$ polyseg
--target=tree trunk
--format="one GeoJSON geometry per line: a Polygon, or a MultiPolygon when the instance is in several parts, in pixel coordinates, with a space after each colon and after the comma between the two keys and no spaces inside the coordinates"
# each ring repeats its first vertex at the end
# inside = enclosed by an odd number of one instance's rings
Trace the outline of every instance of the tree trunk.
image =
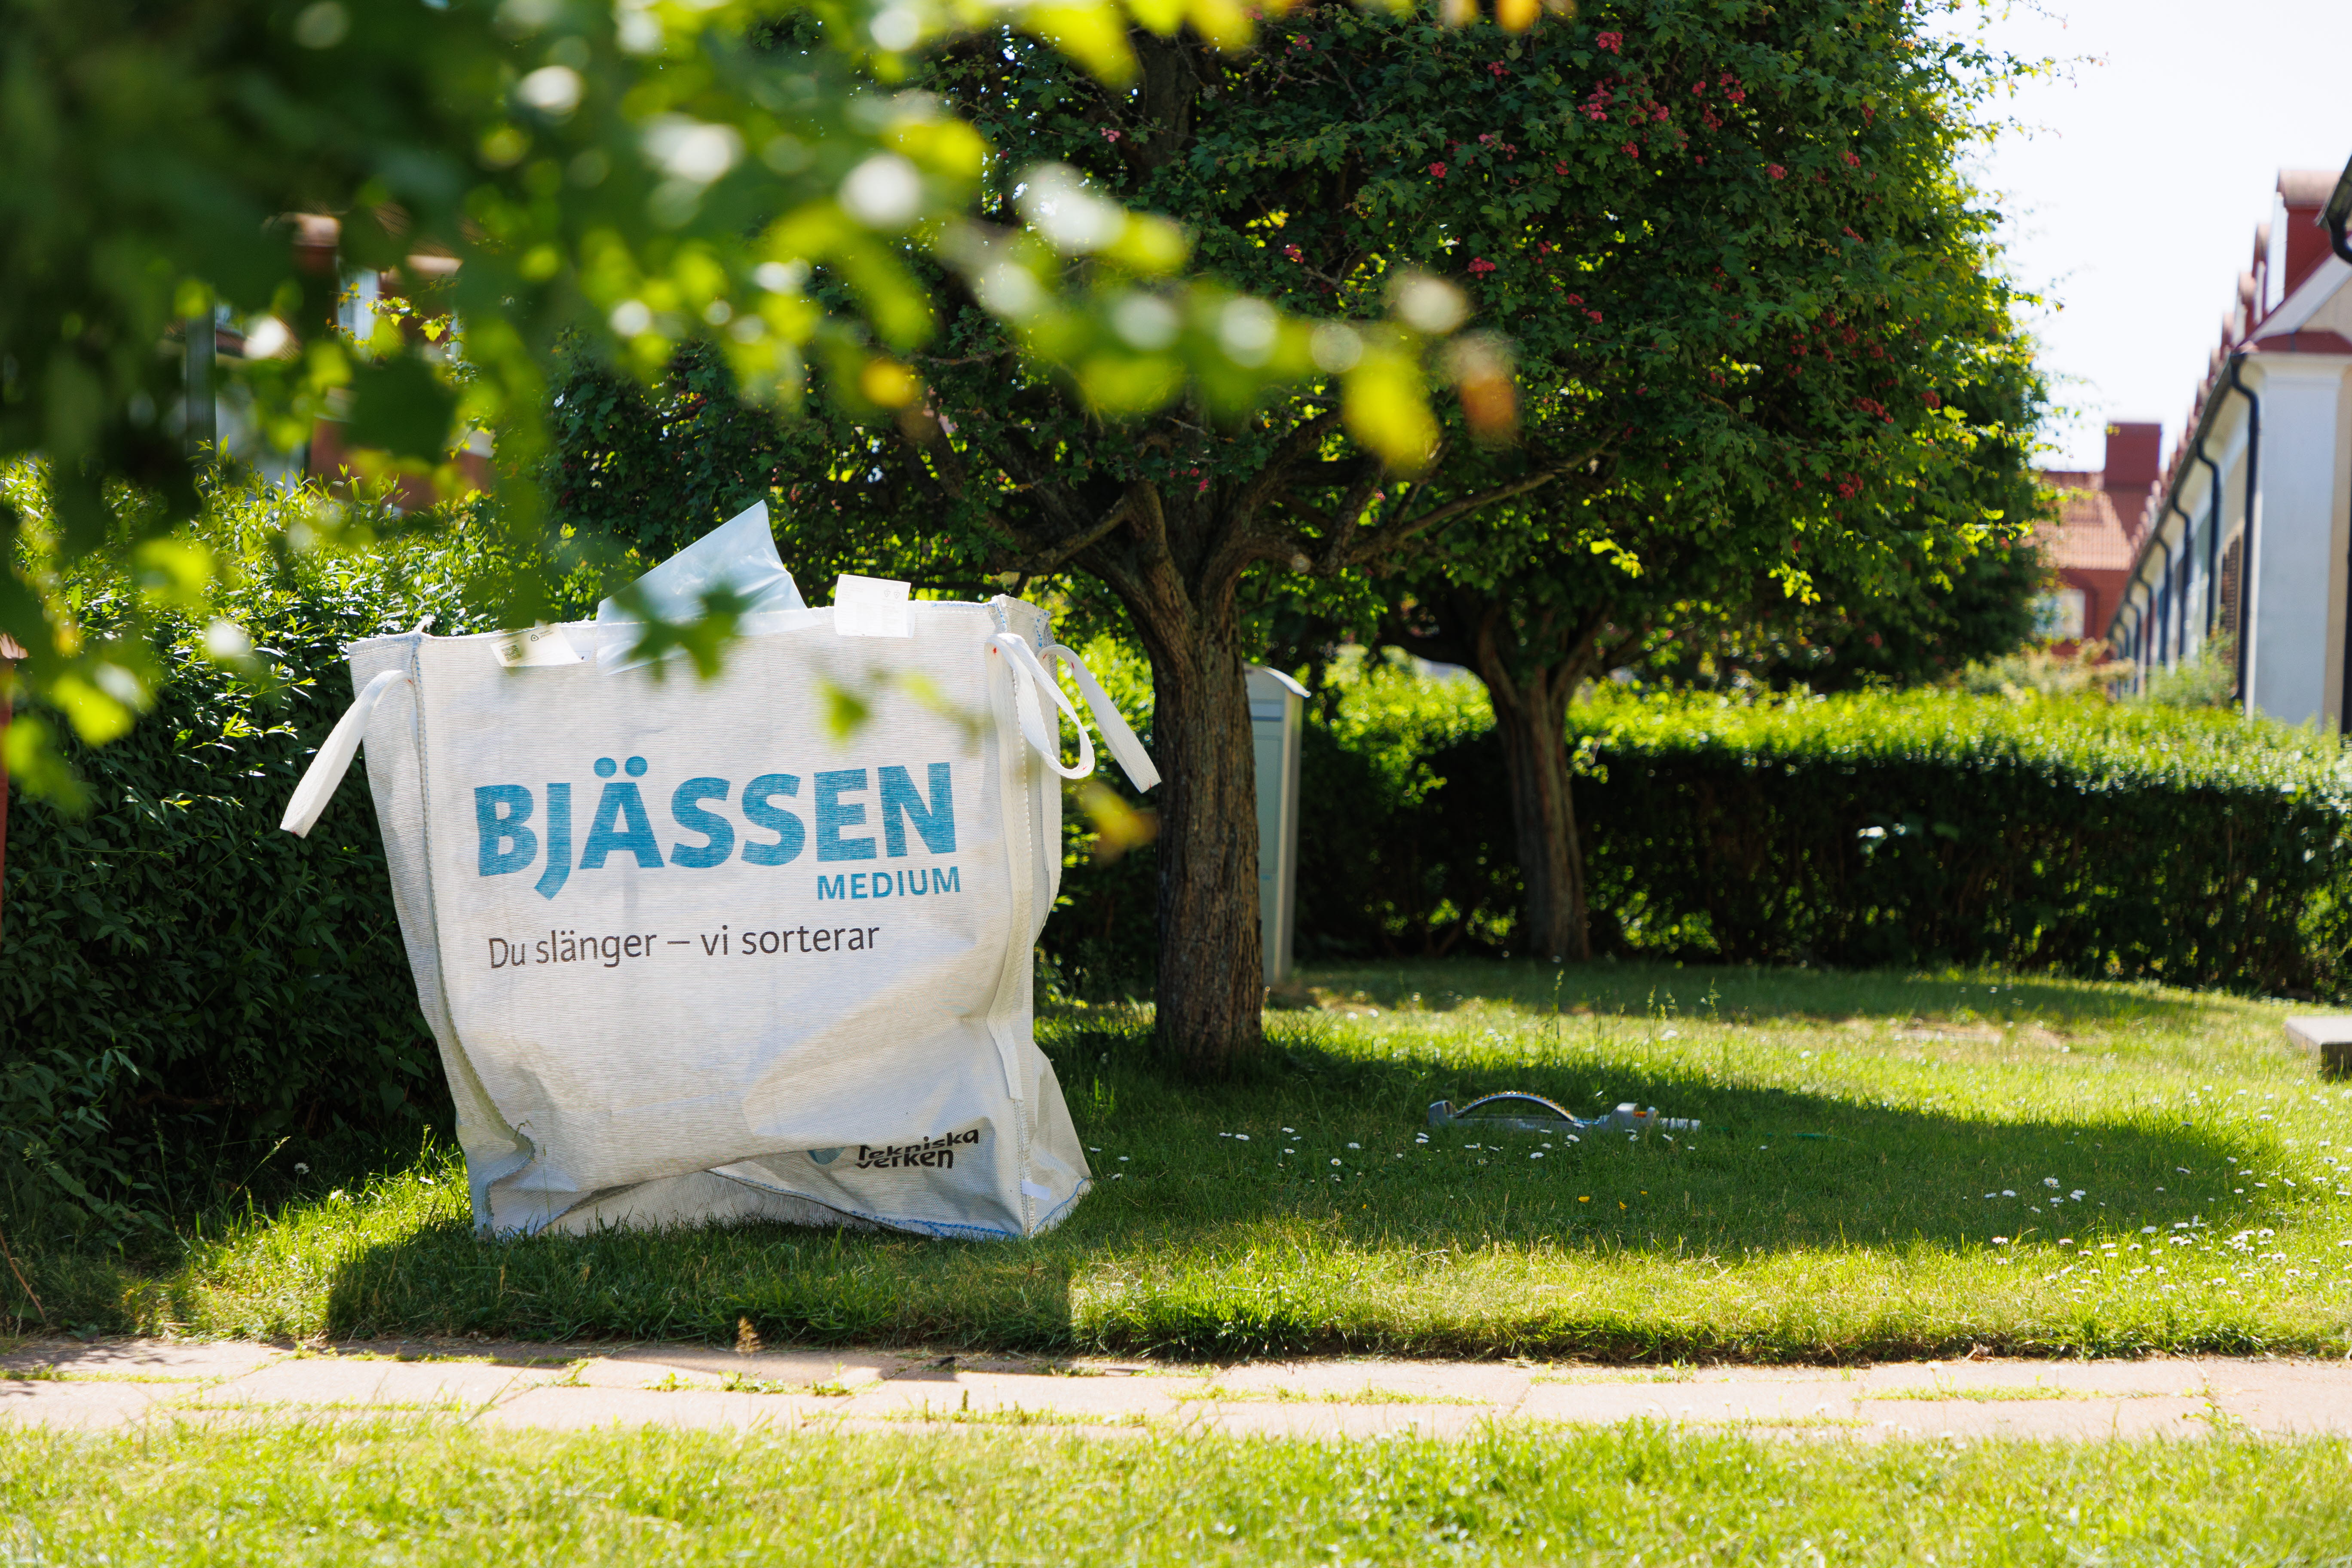
{"type": "Polygon", "coordinates": [[[1254,753],[1244,657],[1232,589],[1239,573],[1207,572],[1199,597],[1167,555],[1115,580],[1150,658],[1154,679],[1153,740],[1160,771],[1157,1029],[1161,1047],[1199,1078],[1222,1079],[1262,1047],[1265,991],[1258,901],[1259,868],[1254,753]]]}
{"type": "Polygon", "coordinates": [[[1525,885],[1524,950],[1538,960],[1582,962],[1591,956],[1583,866],[1574,815],[1569,754],[1565,743],[1566,707],[1580,674],[1572,663],[1541,667],[1533,674],[1515,679],[1500,658],[1491,637],[1480,638],[1479,672],[1489,692],[1505,755],[1517,854],[1525,885]]]}

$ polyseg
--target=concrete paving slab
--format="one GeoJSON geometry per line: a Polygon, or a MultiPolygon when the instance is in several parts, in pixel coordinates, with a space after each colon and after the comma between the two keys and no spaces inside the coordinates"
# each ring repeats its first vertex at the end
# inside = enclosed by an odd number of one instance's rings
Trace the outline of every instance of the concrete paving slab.
{"type": "Polygon", "coordinates": [[[1048,1412],[1115,1423],[1137,1416],[1165,1418],[1181,1413],[1178,1395],[1188,1384],[1187,1379],[1124,1379],[955,1372],[933,1369],[908,1374],[864,1390],[844,1403],[845,1416],[871,1419],[919,1413],[1001,1415],[1020,1411],[1048,1412]]]}
{"type": "Polygon", "coordinates": [[[288,1353],[288,1347],[245,1342],[186,1342],[143,1339],[108,1340],[87,1343],[63,1339],[30,1341],[0,1358],[0,1372],[43,1368],[76,1373],[152,1375],[199,1380],[236,1376],[269,1363],[288,1353]]]}
{"type": "Polygon", "coordinates": [[[2352,1433],[2352,1364],[2263,1361],[2231,1362],[2218,1360],[2199,1364],[2217,1415],[2270,1435],[2352,1433]]]}
{"type": "Polygon", "coordinates": [[[409,1362],[419,1361],[484,1363],[533,1369],[564,1369],[585,1357],[614,1347],[563,1342],[428,1338],[377,1338],[333,1342],[310,1347],[313,1351],[339,1355],[409,1362]]]}
{"type": "Polygon", "coordinates": [[[1319,1398],[1343,1399],[1369,1392],[1374,1395],[1402,1395],[1449,1402],[1464,1399],[1507,1407],[1517,1405],[1533,1384],[1532,1369],[1475,1363],[1418,1363],[1380,1359],[1351,1359],[1336,1361],[1258,1363],[1215,1369],[1208,1379],[1217,1388],[1250,1393],[1281,1393],[1319,1398]]]}
{"type": "Polygon", "coordinates": [[[483,1413],[478,1422],[494,1426],[557,1430],[579,1430],[611,1426],[731,1430],[787,1429],[835,1420],[842,1401],[817,1397],[725,1393],[706,1388],[660,1393],[639,1389],[540,1386],[521,1392],[483,1413]]]}
{"type": "Polygon", "coordinates": [[[774,1351],[746,1353],[706,1346],[675,1345],[636,1345],[609,1351],[596,1358],[618,1365],[643,1365],[724,1380],[735,1378],[809,1387],[830,1384],[854,1388],[899,1375],[926,1363],[924,1358],[894,1352],[846,1350],[774,1351]]]}
{"type": "Polygon", "coordinates": [[[1375,1438],[1411,1435],[1448,1439],[1461,1437],[1496,1416],[1493,1408],[1444,1405],[1254,1403],[1206,1405],[1204,1425],[1227,1435],[1319,1438],[1375,1438]]]}
{"type": "Polygon", "coordinates": [[[1855,1430],[1863,1436],[2068,1440],[2195,1436],[2203,1431],[2211,1408],[2202,1400],[2156,1397],[2018,1402],[1953,1401],[1905,1403],[1897,1415],[1887,1402],[1865,1404],[1864,1424],[1855,1430]]]}
{"type": "Polygon", "coordinates": [[[1674,1383],[1538,1383],[1511,1413],[1520,1418],[1580,1423],[1610,1423],[1637,1420],[1829,1425],[1860,1422],[1860,1403],[1851,1389],[1826,1379],[1802,1380],[1780,1377],[1703,1376],[1674,1383]]]}
{"type": "Polygon", "coordinates": [[[0,1377],[0,1429],[18,1426],[75,1430],[98,1430],[123,1426],[142,1418],[158,1401],[182,1392],[182,1385],[131,1383],[32,1381],[0,1377]]]}
{"type": "Polygon", "coordinates": [[[2200,1362],[2170,1358],[2140,1362],[2010,1362],[1892,1363],[1858,1370],[1853,1379],[1861,1396],[1932,1388],[2048,1390],[2057,1394],[2095,1393],[2116,1394],[2201,1394],[2207,1379],[2200,1362]]]}
{"type": "Polygon", "coordinates": [[[118,1341],[19,1344],[5,1363],[56,1377],[0,1379],[0,1421],[94,1427],[140,1421],[337,1420],[422,1410],[462,1411],[499,1425],[572,1428],[619,1426],[944,1432],[1023,1427],[1082,1435],[1186,1429],[1307,1436],[1460,1436],[1492,1419],[1591,1424],[1645,1419],[1806,1436],[2096,1438],[2198,1432],[2217,1422],[2263,1434],[2352,1433],[2352,1363],[2184,1358],[2102,1362],[1956,1361],[1857,1368],[1735,1367],[1652,1370],[1348,1359],[1210,1366],[821,1350],[740,1353],[700,1346],[364,1341],[366,1353],[321,1354],[268,1345],[118,1341]]]}
{"type": "Polygon", "coordinates": [[[523,1390],[562,1379],[562,1368],[530,1369],[469,1362],[401,1361],[354,1357],[289,1357],[204,1391],[199,1404],[215,1408],[248,1405],[425,1408],[478,1407],[523,1390]]]}

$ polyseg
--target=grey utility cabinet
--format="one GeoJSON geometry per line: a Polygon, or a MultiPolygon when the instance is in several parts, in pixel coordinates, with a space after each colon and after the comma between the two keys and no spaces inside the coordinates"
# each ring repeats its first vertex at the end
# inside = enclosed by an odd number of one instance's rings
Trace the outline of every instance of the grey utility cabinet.
{"type": "Polygon", "coordinates": [[[1259,900],[1265,982],[1270,985],[1286,979],[1293,965],[1303,710],[1307,691],[1291,677],[1270,668],[1253,666],[1247,669],[1247,691],[1252,724],[1259,850],[1259,900]]]}

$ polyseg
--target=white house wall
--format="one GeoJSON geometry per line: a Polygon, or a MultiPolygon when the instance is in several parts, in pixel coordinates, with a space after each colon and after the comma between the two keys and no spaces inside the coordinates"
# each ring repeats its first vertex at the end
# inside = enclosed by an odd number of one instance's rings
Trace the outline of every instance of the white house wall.
{"type": "Polygon", "coordinates": [[[2340,661],[2340,625],[2336,614],[2337,586],[2338,437],[2345,363],[2338,356],[2263,355],[2250,358],[2247,379],[2262,398],[2261,471],[2255,530],[2252,626],[2248,686],[2255,709],[2290,723],[2332,721],[2330,666],[2340,661]]]}
{"type": "MultiPolygon", "coordinates": [[[[2322,721],[2325,729],[2338,721],[2345,711],[2344,677],[2347,607],[2352,602],[2352,369],[2339,361],[2329,531],[2330,585],[2327,642],[2336,655],[2326,661],[2327,693],[2326,712],[2334,718],[2322,721]]],[[[2339,297],[2334,305],[2352,313],[2352,297],[2339,297]]]]}

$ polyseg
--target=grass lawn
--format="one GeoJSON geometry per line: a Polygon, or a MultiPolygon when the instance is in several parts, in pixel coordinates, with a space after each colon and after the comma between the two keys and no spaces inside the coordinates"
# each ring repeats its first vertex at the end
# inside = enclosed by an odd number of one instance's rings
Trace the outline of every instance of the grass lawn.
{"type": "Polygon", "coordinates": [[[1121,1439],[968,1431],[934,1436],[499,1433],[452,1419],[260,1426],[230,1439],[197,1426],[110,1437],[0,1434],[0,1551],[9,1561],[207,1563],[1194,1563],[1198,1562],[2038,1564],[2342,1563],[2352,1537],[2352,1447],[2337,1440],[2268,1442],[2219,1434],[2168,1442],[1962,1445],[1671,1432],[1656,1427],[1496,1433],[1454,1444],[1417,1440],[1324,1444],[1166,1435],[1121,1439]]]}
{"type": "Polygon", "coordinates": [[[1311,973],[1319,1005],[1270,1014],[1274,1050],[1253,1080],[1200,1090],[1160,1070],[1143,1019],[1121,1010],[1063,1014],[1040,1025],[1101,1182],[1060,1230],[1030,1243],[974,1245],[779,1226],[485,1243],[471,1234],[459,1168],[435,1152],[360,1174],[321,1175],[264,1211],[194,1227],[182,1260],[163,1272],[52,1249],[24,1259],[56,1319],[78,1327],[215,1334],[615,1336],[732,1341],[746,1317],[767,1341],[1232,1356],[1308,1351],[1629,1359],[1887,1359],[1986,1349],[2024,1354],[2352,1350],[2352,1087],[2325,1081],[2283,1042],[2282,1005],[2146,987],[2009,977],[1457,963],[1311,973]],[[1629,1100],[1705,1122],[1696,1137],[1547,1139],[1423,1131],[1428,1103],[1509,1087],[1596,1109],[1629,1100]]]}

